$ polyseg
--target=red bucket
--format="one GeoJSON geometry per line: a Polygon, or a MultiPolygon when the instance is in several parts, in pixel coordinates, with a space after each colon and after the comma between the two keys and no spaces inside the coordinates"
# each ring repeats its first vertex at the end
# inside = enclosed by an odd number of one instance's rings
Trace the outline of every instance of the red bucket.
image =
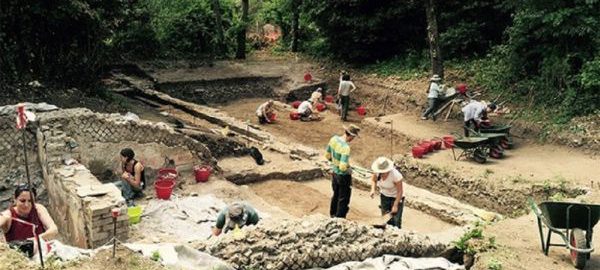
{"type": "Polygon", "coordinates": [[[312,81],[312,76],[310,72],[307,72],[305,73],[303,79],[304,77],[305,82],[309,82],[312,81]]]}
{"type": "Polygon", "coordinates": [[[422,158],[425,153],[425,149],[423,147],[419,146],[413,146],[412,150],[412,154],[414,158],[422,158]]]}
{"type": "Polygon", "coordinates": [[[158,199],[169,200],[170,197],[172,193],[173,189],[175,185],[175,181],[173,180],[156,180],[154,184],[156,192],[156,195],[158,199]]]}
{"type": "Polygon", "coordinates": [[[195,166],[194,168],[195,178],[197,183],[203,182],[207,182],[212,172],[212,167],[205,165],[203,166],[195,166]]]}
{"type": "Polygon", "coordinates": [[[430,143],[432,143],[434,146],[434,150],[440,150],[442,147],[442,141],[438,139],[433,139],[435,140],[431,140],[430,143]]]}
{"type": "Polygon", "coordinates": [[[157,179],[157,181],[164,180],[171,180],[176,181],[178,177],[178,173],[176,169],[174,168],[162,168],[158,170],[157,179]]]}
{"type": "Polygon", "coordinates": [[[316,106],[317,111],[321,112],[325,110],[326,109],[326,105],[322,103],[318,103],[316,106]]]}
{"type": "Polygon", "coordinates": [[[329,103],[333,103],[334,101],[334,96],[330,95],[326,95],[328,96],[325,96],[325,102],[329,103]]]}
{"type": "Polygon", "coordinates": [[[290,116],[289,114],[291,120],[299,120],[300,118],[300,114],[297,112],[290,112],[290,116]]]}
{"type": "Polygon", "coordinates": [[[447,148],[452,148],[454,144],[454,137],[450,135],[445,135],[447,136],[443,136],[444,147],[447,148]]]}
{"type": "Polygon", "coordinates": [[[362,106],[360,106],[356,109],[357,113],[361,116],[365,116],[366,114],[366,109],[365,107],[361,105],[362,106]]]}
{"type": "Polygon", "coordinates": [[[272,113],[267,116],[269,116],[269,120],[273,122],[274,121],[276,121],[276,116],[278,116],[274,113],[272,113]]]}
{"type": "Polygon", "coordinates": [[[293,103],[291,104],[293,108],[297,109],[300,105],[302,102],[303,101],[293,101],[295,102],[291,102],[293,103]]]}
{"type": "Polygon", "coordinates": [[[433,145],[428,141],[424,141],[420,142],[419,146],[423,148],[424,150],[424,154],[426,154],[433,151],[433,145]]]}

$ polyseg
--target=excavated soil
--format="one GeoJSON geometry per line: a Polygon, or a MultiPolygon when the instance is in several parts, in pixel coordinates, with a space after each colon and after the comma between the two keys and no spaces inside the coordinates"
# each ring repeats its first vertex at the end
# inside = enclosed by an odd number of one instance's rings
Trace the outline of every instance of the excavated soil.
{"type": "MultiPolygon", "coordinates": [[[[318,213],[329,217],[329,210],[331,195],[331,182],[326,179],[319,179],[305,182],[297,182],[285,180],[272,180],[250,185],[251,189],[268,202],[288,212],[294,216],[299,218],[318,213]]],[[[350,206],[350,210],[347,219],[357,221],[366,224],[377,224],[382,221],[379,208],[379,197],[370,198],[368,192],[354,188],[352,192],[350,206]]],[[[405,206],[403,214],[403,228],[421,233],[442,232],[454,227],[455,226],[442,221],[437,218],[423,213],[405,206]]]]}

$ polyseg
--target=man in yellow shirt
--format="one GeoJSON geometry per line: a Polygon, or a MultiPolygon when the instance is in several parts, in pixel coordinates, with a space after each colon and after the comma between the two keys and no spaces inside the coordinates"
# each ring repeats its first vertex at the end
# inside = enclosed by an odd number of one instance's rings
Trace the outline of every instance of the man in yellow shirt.
{"type": "Polygon", "coordinates": [[[345,218],[348,212],[351,193],[351,186],[352,182],[351,173],[352,172],[349,164],[350,150],[349,144],[354,138],[358,136],[360,129],[358,126],[352,124],[349,126],[344,128],[345,131],[343,136],[334,135],[329,141],[326,152],[326,158],[331,162],[332,176],[332,184],[333,194],[330,207],[330,217],[336,217],[345,218]]]}

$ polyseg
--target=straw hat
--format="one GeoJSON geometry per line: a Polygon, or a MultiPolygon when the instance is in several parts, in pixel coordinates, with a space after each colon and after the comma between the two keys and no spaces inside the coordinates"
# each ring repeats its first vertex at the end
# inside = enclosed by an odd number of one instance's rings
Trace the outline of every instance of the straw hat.
{"type": "Polygon", "coordinates": [[[388,158],[384,157],[378,157],[373,163],[371,167],[372,171],[376,173],[385,173],[390,171],[394,169],[394,165],[393,161],[388,158]]]}
{"type": "Polygon", "coordinates": [[[343,126],[344,130],[352,136],[357,137],[359,137],[360,128],[357,126],[353,124],[348,125],[350,126],[343,126]]]}
{"type": "Polygon", "coordinates": [[[441,81],[441,77],[439,75],[435,74],[431,77],[430,81],[441,81]]]}

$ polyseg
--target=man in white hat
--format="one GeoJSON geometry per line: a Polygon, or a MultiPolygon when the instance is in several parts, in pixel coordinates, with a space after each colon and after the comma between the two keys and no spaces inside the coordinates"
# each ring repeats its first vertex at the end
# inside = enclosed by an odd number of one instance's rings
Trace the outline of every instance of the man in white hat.
{"type": "Polygon", "coordinates": [[[349,210],[348,206],[350,201],[352,180],[351,175],[352,171],[349,164],[350,152],[350,148],[349,144],[353,139],[357,137],[360,130],[358,126],[352,124],[347,127],[344,125],[344,135],[341,136],[335,135],[331,138],[328,144],[325,157],[331,162],[332,178],[332,186],[333,194],[330,206],[330,216],[333,217],[345,218],[349,210]]]}
{"type": "Polygon", "coordinates": [[[371,198],[374,198],[377,186],[379,188],[380,198],[380,207],[382,215],[390,214],[391,219],[387,221],[387,224],[401,228],[403,207],[404,206],[403,183],[402,185],[403,176],[395,167],[393,161],[385,157],[378,157],[373,163],[371,167],[373,174],[371,180],[371,190],[370,194],[371,198]]]}
{"type": "Polygon", "coordinates": [[[430,80],[430,84],[428,90],[428,107],[421,117],[422,120],[427,120],[430,115],[435,122],[436,117],[435,115],[435,111],[438,106],[439,102],[442,100],[440,96],[441,86],[440,88],[441,77],[435,73],[430,80]]]}

